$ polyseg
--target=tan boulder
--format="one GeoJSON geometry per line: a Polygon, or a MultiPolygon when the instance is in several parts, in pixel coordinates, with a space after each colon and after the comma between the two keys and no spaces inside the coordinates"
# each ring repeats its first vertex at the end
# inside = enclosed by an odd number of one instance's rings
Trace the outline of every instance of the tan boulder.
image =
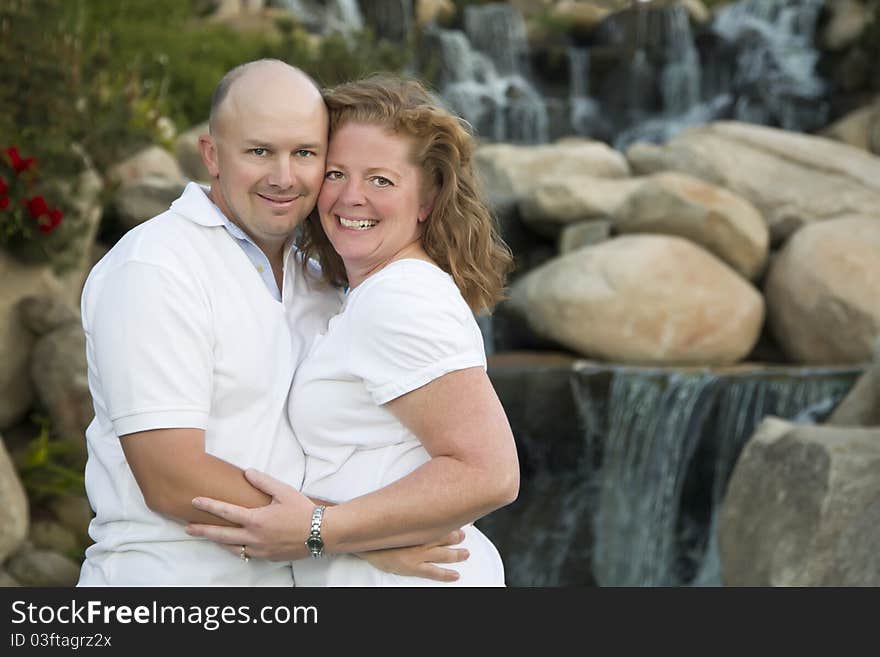
{"type": "Polygon", "coordinates": [[[210,175],[202,160],[199,145],[199,139],[204,134],[208,134],[208,125],[207,121],[193,127],[179,135],[174,142],[174,155],[179,165],[183,177],[193,181],[209,183],[211,179],[210,175]]]}
{"type": "Polygon", "coordinates": [[[854,45],[862,35],[871,18],[869,11],[862,0],[837,0],[827,3],[830,13],[830,17],[821,36],[821,42],[825,50],[840,51],[854,45]]]}
{"type": "Polygon", "coordinates": [[[823,136],[843,142],[850,145],[870,152],[876,155],[880,155],[880,97],[872,104],[858,109],[844,116],[823,131],[823,136]]]}
{"type": "Polygon", "coordinates": [[[643,183],[642,179],[619,178],[606,178],[582,174],[575,176],[543,176],[519,201],[520,215],[524,222],[540,233],[554,235],[559,232],[560,226],[587,220],[613,216],[617,213],[618,209],[643,183]]]}
{"type": "Polygon", "coordinates": [[[595,219],[567,225],[562,231],[559,238],[559,253],[564,254],[583,247],[598,244],[610,238],[612,224],[610,220],[604,219],[595,219]]]}
{"type": "Polygon", "coordinates": [[[749,280],[755,280],[763,271],[768,257],[769,231],[763,218],[752,204],[725,189],[684,174],[668,172],[647,177],[614,211],[614,228],[617,233],[656,233],[684,237],[703,247],[723,260],[749,280]]]}
{"type": "Polygon", "coordinates": [[[533,331],[585,356],[623,363],[724,365],[738,362],[750,352],[759,335],[764,316],[763,298],[752,286],[718,258],[685,239],[659,235],[629,235],[574,251],[551,261],[526,274],[512,286],[509,305],[526,319],[533,331]]]}
{"type": "Polygon", "coordinates": [[[751,202],[763,215],[771,231],[771,242],[778,245],[803,225],[849,214],[880,217],[880,158],[848,145],[824,138],[760,126],[731,122],[717,122],[683,132],[662,146],[637,143],[626,152],[633,171],[642,174],[673,170],[689,174],[728,189],[751,202]]]}
{"type": "Polygon", "coordinates": [[[415,22],[420,27],[424,27],[433,22],[442,25],[449,25],[454,18],[456,11],[455,3],[451,0],[416,0],[415,13],[415,22]]]}
{"type": "Polygon", "coordinates": [[[173,181],[183,180],[184,176],[180,166],[174,156],[164,148],[155,145],[146,148],[136,153],[110,168],[108,172],[110,180],[123,186],[135,183],[145,178],[156,178],[173,181]]]}
{"type": "Polygon", "coordinates": [[[766,282],[766,292],[770,326],[779,344],[790,358],[797,362],[815,364],[860,363],[870,361],[874,342],[880,334],[880,218],[854,216],[830,220],[803,228],[792,237],[771,265],[766,282]]]}
{"type": "Polygon", "coordinates": [[[551,144],[529,146],[500,143],[484,144],[477,149],[474,160],[478,172],[489,197],[498,200],[518,201],[528,195],[534,187],[547,180],[555,178],[573,179],[583,175],[608,178],[623,178],[629,175],[629,167],[623,155],[602,142],[576,138],[566,138],[551,144]]]}
{"type": "Polygon", "coordinates": [[[6,448],[2,436],[0,436],[0,563],[17,550],[26,538],[29,528],[29,506],[27,496],[12,460],[6,448]]]}

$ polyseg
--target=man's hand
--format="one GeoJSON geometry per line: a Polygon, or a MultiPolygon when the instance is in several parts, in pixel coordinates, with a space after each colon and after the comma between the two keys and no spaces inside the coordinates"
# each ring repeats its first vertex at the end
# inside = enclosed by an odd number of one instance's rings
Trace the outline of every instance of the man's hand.
{"type": "Polygon", "coordinates": [[[459,579],[459,573],[454,570],[438,567],[436,563],[456,563],[464,561],[470,556],[467,549],[449,547],[461,543],[464,539],[464,532],[459,529],[451,532],[437,541],[422,545],[371,551],[354,554],[382,571],[398,575],[420,577],[443,582],[452,582],[459,579]]]}

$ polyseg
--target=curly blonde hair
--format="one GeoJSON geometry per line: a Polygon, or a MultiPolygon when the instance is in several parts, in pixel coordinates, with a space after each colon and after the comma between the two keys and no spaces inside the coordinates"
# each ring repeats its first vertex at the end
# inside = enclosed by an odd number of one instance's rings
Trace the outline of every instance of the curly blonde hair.
{"type": "MultiPolygon", "coordinates": [[[[413,142],[412,161],[422,172],[424,185],[435,187],[437,192],[431,213],[426,221],[421,241],[423,249],[434,262],[451,276],[465,300],[474,312],[489,310],[503,298],[505,279],[512,268],[513,260],[510,250],[501,238],[496,222],[481,195],[472,163],[475,143],[466,123],[449,111],[418,81],[387,74],[375,74],[359,80],[342,84],[323,91],[329,112],[331,137],[344,123],[355,122],[380,126],[395,134],[410,138],[413,142]]],[[[303,225],[297,244],[304,254],[304,266],[313,257],[320,262],[324,278],[333,285],[345,286],[348,282],[342,259],[334,250],[322,227],[315,210],[303,225]]]]}

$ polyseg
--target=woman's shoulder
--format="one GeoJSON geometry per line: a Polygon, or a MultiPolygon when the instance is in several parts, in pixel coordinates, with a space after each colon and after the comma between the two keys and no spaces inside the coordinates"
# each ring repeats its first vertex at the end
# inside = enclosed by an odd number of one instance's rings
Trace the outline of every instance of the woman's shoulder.
{"type": "Polygon", "coordinates": [[[445,314],[460,314],[469,310],[451,276],[433,263],[415,259],[402,259],[391,263],[350,292],[347,304],[349,310],[361,316],[392,317],[415,313],[424,315],[445,314]]]}

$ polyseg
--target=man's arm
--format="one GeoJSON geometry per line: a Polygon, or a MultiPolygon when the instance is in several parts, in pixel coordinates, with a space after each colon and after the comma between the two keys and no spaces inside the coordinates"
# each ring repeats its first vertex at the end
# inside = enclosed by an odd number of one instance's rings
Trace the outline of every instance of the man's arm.
{"type": "MultiPolygon", "coordinates": [[[[175,428],[144,431],[125,435],[120,438],[123,451],[148,507],[155,512],[170,516],[184,522],[219,522],[215,516],[196,510],[192,505],[193,498],[199,495],[219,497],[244,507],[252,508],[269,504],[272,498],[248,483],[241,469],[223,460],[206,453],[204,430],[189,428],[175,428]]],[[[222,520],[227,525],[233,524],[222,520]]]]}

